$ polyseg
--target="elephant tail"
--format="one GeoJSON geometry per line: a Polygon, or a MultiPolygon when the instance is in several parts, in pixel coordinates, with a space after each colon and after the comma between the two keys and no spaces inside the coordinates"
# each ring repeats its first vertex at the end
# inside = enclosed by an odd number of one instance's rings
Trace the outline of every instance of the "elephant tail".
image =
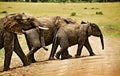
{"type": "Polygon", "coordinates": [[[55,44],[59,44],[59,42],[60,38],[56,35],[53,40],[53,41],[55,44]]]}

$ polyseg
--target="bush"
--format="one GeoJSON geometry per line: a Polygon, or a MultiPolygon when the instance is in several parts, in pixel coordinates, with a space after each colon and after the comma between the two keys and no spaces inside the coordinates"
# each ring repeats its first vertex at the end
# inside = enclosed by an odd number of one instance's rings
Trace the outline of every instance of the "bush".
{"type": "Polygon", "coordinates": [[[70,16],[76,16],[76,12],[72,12],[70,16]]]}
{"type": "Polygon", "coordinates": [[[96,15],[103,15],[102,11],[98,11],[100,12],[96,12],[96,15]]]}
{"type": "Polygon", "coordinates": [[[1,13],[0,11],[1,14],[5,14],[9,12],[6,11],[2,11],[1,13]]]}
{"type": "Polygon", "coordinates": [[[86,9],[87,9],[87,7],[83,8],[86,9]]]}
{"type": "Polygon", "coordinates": [[[91,9],[95,9],[93,6],[91,9]]]}

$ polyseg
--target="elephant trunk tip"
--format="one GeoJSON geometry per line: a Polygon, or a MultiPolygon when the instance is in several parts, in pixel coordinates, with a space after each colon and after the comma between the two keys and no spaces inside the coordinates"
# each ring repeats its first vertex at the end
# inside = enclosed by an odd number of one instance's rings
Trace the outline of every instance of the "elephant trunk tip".
{"type": "Polygon", "coordinates": [[[104,44],[103,35],[101,33],[100,37],[102,48],[103,51],[104,49],[104,44]]]}
{"type": "Polygon", "coordinates": [[[104,50],[104,47],[102,47],[102,50],[104,50]]]}

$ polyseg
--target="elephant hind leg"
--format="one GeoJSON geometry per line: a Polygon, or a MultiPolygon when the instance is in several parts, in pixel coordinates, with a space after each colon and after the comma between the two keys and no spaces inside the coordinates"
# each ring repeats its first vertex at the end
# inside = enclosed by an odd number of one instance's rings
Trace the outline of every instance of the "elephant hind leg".
{"type": "Polygon", "coordinates": [[[92,49],[88,40],[87,40],[85,44],[85,46],[87,49],[90,55],[90,56],[94,56],[95,54],[92,49]]]}
{"type": "Polygon", "coordinates": [[[72,57],[69,53],[67,49],[68,48],[64,49],[64,51],[62,51],[61,56],[61,60],[71,58],[72,57]]]}
{"type": "Polygon", "coordinates": [[[59,59],[60,59],[60,56],[62,52],[61,53],[61,48],[55,55],[56,58],[59,59]]]}
{"type": "Polygon", "coordinates": [[[37,47],[32,47],[28,54],[27,55],[28,60],[29,58],[30,63],[35,63],[36,61],[34,57],[34,54],[40,47],[35,48],[37,47]]]}
{"type": "Polygon", "coordinates": [[[27,57],[28,58],[30,63],[35,63],[36,61],[34,57],[34,54],[31,54],[31,56],[28,52],[27,57]]]}
{"type": "Polygon", "coordinates": [[[54,59],[54,55],[56,52],[57,48],[59,44],[59,38],[57,36],[53,41],[51,52],[49,58],[49,60],[54,60],[55,58],[54,59]]]}
{"type": "MultiPolygon", "coordinates": [[[[71,54],[70,56],[68,52],[69,43],[68,39],[65,35],[65,37],[61,37],[60,44],[61,50],[57,53],[61,53],[61,59],[68,59],[69,55],[71,58],[71,54]]],[[[57,55],[57,54],[56,53],[56,55],[57,55]]]]}
{"type": "Polygon", "coordinates": [[[20,58],[23,63],[23,66],[26,66],[30,64],[30,62],[29,62],[27,57],[25,55],[22,49],[21,48],[19,43],[18,40],[17,36],[15,34],[15,43],[14,50],[15,52],[20,58]]]}

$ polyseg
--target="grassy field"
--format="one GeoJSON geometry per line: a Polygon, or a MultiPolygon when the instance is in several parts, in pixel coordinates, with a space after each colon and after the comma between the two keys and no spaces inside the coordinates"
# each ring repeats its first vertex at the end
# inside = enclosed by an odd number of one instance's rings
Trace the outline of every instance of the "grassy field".
{"type": "Polygon", "coordinates": [[[4,17],[6,14],[22,12],[28,13],[34,16],[61,16],[70,17],[75,19],[79,22],[83,20],[83,21],[87,21],[94,22],[101,26],[102,29],[104,34],[110,36],[120,36],[120,5],[119,1],[118,3],[65,3],[67,4],[59,3],[21,3],[7,2],[9,3],[4,2],[0,2],[0,17],[4,17]]]}

